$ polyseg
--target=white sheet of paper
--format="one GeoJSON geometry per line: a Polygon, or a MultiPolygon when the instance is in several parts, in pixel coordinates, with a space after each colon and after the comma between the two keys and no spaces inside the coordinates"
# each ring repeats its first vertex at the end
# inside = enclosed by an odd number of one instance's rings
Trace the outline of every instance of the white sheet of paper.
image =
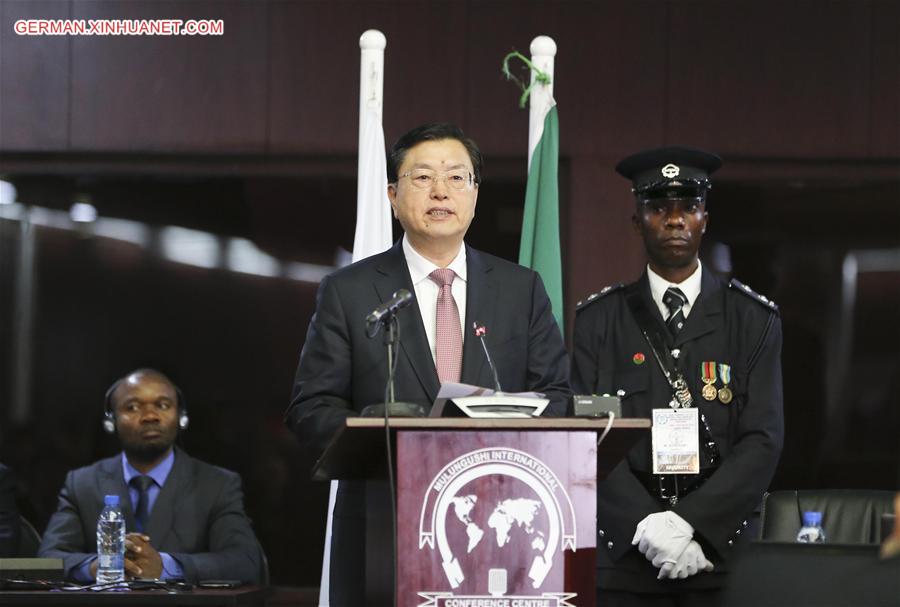
{"type": "Polygon", "coordinates": [[[526,417],[539,416],[549,402],[542,394],[534,392],[508,393],[497,393],[493,390],[487,388],[454,382],[445,382],[441,386],[437,397],[430,412],[429,417],[441,417],[447,402],[456,399],[460,399],[457,404],[461,404],[468,398],[473,406],[470,410],[463,410],[471,417],[526,417]],[[492,397],[496,395],[503,397],[503,405],[499,408],[488,405],[483,413],[477,413],[479,397],[492,397]],[[522,407],[520,411],[515,411],[515,403],[520,403],[528,406],[522,407]],[[535,399],[543,400],[543,405],[530,402],[535,399]]]}
{"type": "Polygon", "coordinates": [[[651,437],[652,443],[653,474],[699,474],[699,417],[697,408],[684,408],[672,409],[653,409],[651,437]]]}

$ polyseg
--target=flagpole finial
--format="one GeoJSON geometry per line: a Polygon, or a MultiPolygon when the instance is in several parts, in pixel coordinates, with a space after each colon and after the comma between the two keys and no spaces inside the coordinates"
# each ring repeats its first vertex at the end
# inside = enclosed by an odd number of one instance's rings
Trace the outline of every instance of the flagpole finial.
{"type": "Polygon", "coordinates": [[[360,48],[364,50],[384,50],[386,46],[386,36],[380,31],[375,29],[366,30],[360,37],[359,42],[360,48]]]}
{"type": "Polygon", "coordinates": [[[557,46],[554,40],[548,36],[541,35],[534,38],[531,43],[530,50],[532,56],[544,56],[555,57],[557,50],[557,46]]]}

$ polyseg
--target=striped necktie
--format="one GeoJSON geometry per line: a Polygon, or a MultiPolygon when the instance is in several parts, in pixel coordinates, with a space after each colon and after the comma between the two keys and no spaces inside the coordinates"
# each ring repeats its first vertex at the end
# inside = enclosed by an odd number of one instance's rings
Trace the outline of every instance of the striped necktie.
{"type": "Polygon", "coordinates": [[[673,336],[677,335],[684,325],[685,319],[683,307],[687,302],[687,298],[681,290],[676,287],[669,287],[664,294],[662,299],[669,311],[669,315],[666,320],[666,324],[673,336]]]}

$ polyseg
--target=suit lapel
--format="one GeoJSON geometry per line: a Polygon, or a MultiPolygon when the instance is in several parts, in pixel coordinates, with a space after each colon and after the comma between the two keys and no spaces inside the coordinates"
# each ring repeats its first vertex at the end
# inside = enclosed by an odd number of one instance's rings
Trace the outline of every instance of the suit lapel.
{"type": "Polygon", "coordinates": [[[721,284],[710,271],[703,271],[701,281],[701,292],[694,304],[682,330],[678,334],[675,339],[675,346],[679,347],[712,332],[722,329],[723,325],[723,308],[724,304],[721,291],[721,284]]]}
{"type": "Polygon", "coordinates": [[[126,529],[136,529],[136,524],[133,508],[128,488],[125,484],[121,453],[119,455],[106,459],[100,464],[101,472],[99,476],[99,489],[101,504],[105,495],[118,495],[121,507],[126,517],[126,529]]]}
{"type": "Polygon", "coordinates": [[[493,387],[494,383],[489,371],[480,341],[474,334],[473,328],[476,323],[487,328],[486,342],[490,343],[491,329],[494,325],[497,298],[495,283],[491,274],[493,268],[479,252],[467,246],[467,261],[466,316],[463,326],[464,343],[461,379],[462,383],[484,387],[493,387]]]}
{"type": "MultiPolygon", "coordinates": [[[[439,388],[439,382],[424,327],[418,301],[414,299],[410,309],[397,316],[400,329],[400,350],[409,363],[431,402],[436,398],[439,388]]],[[[383,258],[377,269],[378,274],[373,285],[381,303],[388,301],[398,289],[406,289],[415,294],[414,288],[402,248],[402,244],[399,240],[383,258]]]]}
{"type": "Polygon", "coordinates": [[[180,495],[185,496],[190,490],[189,483],[191,475],[190,458],[182,451],[176,448],[173,466],[153,505],[147,528],[145,532],[151,539],[153,545],[160,551],[166,537],[173,529],[175,513],[176,497],[180,495]]]}

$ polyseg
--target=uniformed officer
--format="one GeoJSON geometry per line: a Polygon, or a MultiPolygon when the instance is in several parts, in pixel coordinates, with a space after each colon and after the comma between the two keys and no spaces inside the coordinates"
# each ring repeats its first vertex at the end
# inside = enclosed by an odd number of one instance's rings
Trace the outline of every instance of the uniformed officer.
{"type": "Polygon", "coordinates": [[[709,176],[722,165],[718,155],[690,148],[668,147],[641,152],[620,161],[615,170],[632,181],[637,205],[632,219],[635,232],[642,238],[648,259],[647,269],[635,283],[608,287],[579,303],[574,331],[573,386],[577,392],[620,395],[624,416],[650,418],[654,423],[651,435],[640,441],[606,479],[598,484],[598,605],[714,605],[734,545],[753,534],[753,516],[777,466],[783,438],[781,361],[782,329],[776,305],[735,280],[726,283],[702,267],[697,254],[707,225],[706,196],[711,187],[709,176]]]}

